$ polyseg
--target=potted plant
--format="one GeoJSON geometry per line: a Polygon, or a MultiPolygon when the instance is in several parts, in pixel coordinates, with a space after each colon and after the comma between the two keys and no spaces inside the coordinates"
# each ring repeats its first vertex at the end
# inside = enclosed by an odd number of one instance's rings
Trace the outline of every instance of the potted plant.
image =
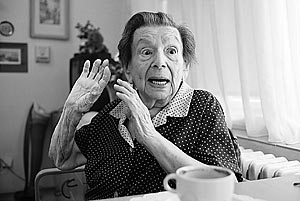
{"type": "Polygon", "coordinates": [[[111,73],[111,78],[107,88],[110,96],[110,100],[116,99],[115,90],[114,92],[113,86],[118,78],[125,80],[124,72],[122,67],[119,61],[118,54],[116,54],[113,58],[104,44],[104,39],[100,31],[100,27],[97,28],[88,20],[85,25],[78,23],[76,24],[75,28],[78,29],[79,33],[77,36],[81,41],[79,47],[79,53],[80,57],[84,60],[89,59],[92,63],[95,59],[99,58],[103,60],[108,58],[109,62],[109,66],[111,73]]]}

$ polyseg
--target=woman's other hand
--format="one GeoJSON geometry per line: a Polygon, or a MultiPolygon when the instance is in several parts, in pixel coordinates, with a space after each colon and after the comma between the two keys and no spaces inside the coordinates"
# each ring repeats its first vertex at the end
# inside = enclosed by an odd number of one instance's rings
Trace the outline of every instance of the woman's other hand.
{"type": "Polygon", "coordinates": [[[148,109],[144,104],[140,98],[136,90],[127,82],[118,79],[116,84],[114,86],[115,91],[116,89],[116,94],[119,98],[125,102],[129,108],[130,111],[126,114],[129,120],[128,125],[129,132],[131,133],[132,137],[137,139],[141,144],[144,144],[148,137],[157,133],[152,122],[150,114],[148,109]]]}
{"type": "Polygon", "coordinates": [[[102,65],[100,59],[96,59],[90,72],[89,70],[90,66],[90,60],[85,61],[82,73],[75,83],[65,103],[65,107],[69,107],[73,108],[76,112],[87,112],[92,106],[100,96],[102,92],[108,83],[110,79],[111,73],[109,67],[109,62],[107,59],[102,62],[102,65]]]}

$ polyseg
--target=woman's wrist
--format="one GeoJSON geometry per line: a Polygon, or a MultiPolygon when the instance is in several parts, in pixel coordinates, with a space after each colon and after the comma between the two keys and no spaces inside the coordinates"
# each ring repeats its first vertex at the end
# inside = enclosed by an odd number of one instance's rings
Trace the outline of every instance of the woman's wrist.
{"type": "Polygon", "coordinates": [[[154,146],[154,147],[160,143],[161,137],[162,137],[160,133],[156,131],[155,127],[152,125],[152,126],[145,129],[144,127],[144,135],[142,135],[142,142],[139,142],[145,146],[150,148],[150,147],[154,146]],[[153,126],[153,128],[151,127],[153,126]]]}
{"type": "Polygon", "coordinates": [[[63,118],[68,122],[64,122],[68,125],[69,128],[70,126],[70,125],[76,128],[77,125],[81,119],[84,114],[84,113],[81,112],[76,109],[76,107],[72,106],[68,106],[66,103],[63,108],[62,116],[63,114],[64,116],[63,118]]]}
{"type": "Polygon", "coordinates": [[[156,131],[151,132],[151,134],[149,134],[145,135],[144,139],[142,144],[151,152],[153,153],[157,151],[159,151],[157,150],[163,147],[163,144],[166,139],[160,134],[160,133],[155,130],[156,131]]]}

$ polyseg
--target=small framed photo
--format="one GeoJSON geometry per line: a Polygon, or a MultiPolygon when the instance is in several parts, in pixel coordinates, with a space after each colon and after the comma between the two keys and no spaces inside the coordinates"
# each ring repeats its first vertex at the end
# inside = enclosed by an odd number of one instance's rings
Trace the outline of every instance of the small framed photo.
{"type": "Polygon", "coordinates": [[[69,40],[69,0],[30,0],[30,36],[33,38],[55,39],[62,40],[69,40]]]}
{"type": "Polygon", "coordinates": [[[28,72],[27,61],[27,44],[25,43],[0,43],[0,72],[28,72]]]}

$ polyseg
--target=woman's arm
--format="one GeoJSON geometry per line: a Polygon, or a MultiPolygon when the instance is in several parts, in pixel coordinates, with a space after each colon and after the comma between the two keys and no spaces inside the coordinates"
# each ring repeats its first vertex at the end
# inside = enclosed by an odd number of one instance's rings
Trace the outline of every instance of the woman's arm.
{"type": "Polygon", "coordinates": [[[206,166],[206,164],[202,163],[199,161],[193,158],[185,153],[175,145],[160,134],[156,131],[151,135],[147,134],[146,136],[147,136],[144,142],[144,145],[147,149],[156,159],[159,163],[160,165],[166,172],[171,173],[176,172],[177,169],[181,167],[189,165],[198,166],[206,166]]]}
{"type": "Polygon", "coordinates": [[[61,116],[55,129],[53,133],[49,149],[49,156],[53,161],[56,167],[60,169],[66,170],[75,168],[86,163],[86,159],[81,153],[74,140],[75,131],[78,124],[82,116],[82,114],[73,110],[72,108],[64,107],[61,116]]]}
{"type": "Polygon", "coordinates": [[[49,156],[54,162],[57,167],[61,169],[71,169],[77,167],[86,163],[86,159],[81,153],[74,140],[75,130],[81,119],[82,115],[90,109],[95,101],[99,98],[103,90],[106,86],[110,78],[110,71],[108,65],[108,60],[106,60],[101,64],[101,60],[97,59],[94,63],[91,71],[89,73],[90,62],[86,61],[84,65],[83,70],[80,76],[74,85],[66,101],[61,115],[57,125],[53,133],[49,149],[49,156]]]}
{"type": "Polygon", "coordinates": [[[150,115],[147,114],[147,110],[143,112],[139,112],[139,117],[134,117],[132,116],[129,120],[129,124],[128,126],[130,133],[134,134],[139,143],[143,144],[146,148],[156,159],[159,163],[162,168],[168,173],[174,172],[179,168],[185,166],[191,165],[196,166],[205,166],[207,165],[199,161],[188,155],[167,139],[157,132],[151,120],[150,115]]]}

